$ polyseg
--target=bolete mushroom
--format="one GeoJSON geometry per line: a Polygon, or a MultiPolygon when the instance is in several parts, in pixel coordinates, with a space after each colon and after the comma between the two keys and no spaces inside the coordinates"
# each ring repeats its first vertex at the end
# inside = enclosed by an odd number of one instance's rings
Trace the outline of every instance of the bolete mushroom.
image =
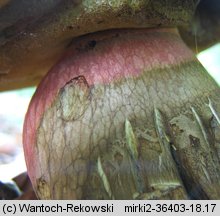
{"type": "MultiPolygon", "coordinates": [[[[198,49],[217,41],[210,36],[207,40],[201,33],[202,26],[202,15],[195,13],[199,1],[156,0],[115,0],[49,1],[42,7],[41,1],[21,2],[27,7],[30,3],[30,10],[20,15],[25,22],[17,22],[7,27],[7,21],[13,23],[13,15],[2,24],[0,59],[1,89],[24,86],[36,83],[53,64],[53,66],[41,81],[31,102],[25,120],[23,135],[24,148],[29,177],[39,199],[189,199],[220,199],[220,152],[219,148],[220,124],[220,88],[208,74],[196,58],[194,53],[185,45],[178,31],[186,38],[190,31],[190,23],[200,27],[196,32],[198,39],[198,49]]],[[[0,9],[0,18],[11,11],[18,1],[9,1],[0,9]]],[[[204,9],[202,2],[197,9],[204,9]]],[[[185,40],[190,44],[191,38],[185,40]]]]}

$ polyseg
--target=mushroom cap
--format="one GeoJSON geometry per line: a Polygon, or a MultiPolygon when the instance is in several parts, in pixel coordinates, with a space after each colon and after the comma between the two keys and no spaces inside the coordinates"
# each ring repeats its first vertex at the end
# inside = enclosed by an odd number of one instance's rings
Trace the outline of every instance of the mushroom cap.
{"type": "MultiPolygon", "coordinates": [[[[100,1],[94,0],[51,0],[47,1],[39,0],[0,0],[0,91],[24,87],[38,84],[41,79],[51,67],[61,56],[70,45],[74,38],[90,33],[109,29],[134,28],[173,27],[180,27],[180,33],[186,38],[186,42],[191,45],[191,47],[195,46],[193,38],[195,27],[200,26],[197,35],[202,49],[216,41],[216,37],[217,27],[209,28],[211,31],[207,40],[205,33],[200,37],[200,32],[204,32],[205,25],[202,20],[212,20],[214,17],[220,21],[218,13],[213,13],[213,8],[216,8],[217,0],[211,0],[209,6],[203,6],[202,1],[198,7],[199,0],[140,0],[136,1],[126,0],[104,0],[100,1]],[[196,8],[204,13],[195,13],[196,8]]],[[[208,23],[214,23],[213,26],[216,26],[216,20],[208,23]]]]}

